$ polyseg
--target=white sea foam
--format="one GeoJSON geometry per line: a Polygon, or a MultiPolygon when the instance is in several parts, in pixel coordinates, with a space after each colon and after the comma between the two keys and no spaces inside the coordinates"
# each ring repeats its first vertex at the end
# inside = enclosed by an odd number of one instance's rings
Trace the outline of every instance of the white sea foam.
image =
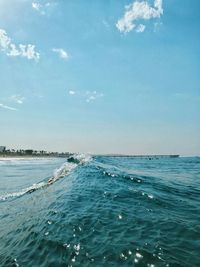
{"type": "Polygon", "coordinates": [[[49,158],[45,157],[0,157],[0,161],[35,161],[40,160],[38,161],[45,160],[51,160],[56,158],[53,157],[47,157],[49,158]]]}
{"type": "Polygon", "coordinates": [[[29,192],[34,191],[41,188],[45,186],[47,184],[44,182],[39,182],[41,183],[34,184],[31,186],[21,190],[22,191],[12,193],[8,193],[2,196],[0,196],[0,200],[5,200],[9,198],[18,197],[19,197],[29,192]]]}
{"type": "Polygon", "coordinates": [[[73,156],[74,162],[66,162],[60,167],[54,171],[53,180],[55,181],[61,177],[65,176],[66,174],[70,172],[78,166],[78,165],[87,163],[88,162],[92,159],[90,155],[84,154],[74,154],[73,156]]]}
{"type": "MultiPolygon", "coordinates": [[[[31,193],[36,190],[43,188],[52,184],[56,181],[70,173],[73,170],[78,166],[81,164],[84,164],[88,162],[92,159],[91,156],[83,154],[75,154],[74,153],[73,158],[75,162],[66,162],[62,164],[59,168],[55,169],[55,170],[52,177],[46,182],[41,182],[34,184],[31,186],[21,190],[22,191],[10,193],[3,194],[5,195],[0,196],[0,201],[3,201],[10,198],[13,198],[22,196],[27,193],[31,193]]],[[[9,158],[6,159],[9,160],[9,158]]]]}
{"type": "Polygon", "coordinates": [[[81,164],[86,163],[92,160],[92,157],[88,154],[80,153],[76,153],[78,154],[74,154],[73,157],[81,162],[79,163],[81,164]]]}
{"type": "Polygon", "coordinates": [[[16,165],[20,165],[39,164],[45,164],[52,161],[53,160],[55,160],[55,158],[47,157],[49,158],[43,157],[0,157],[0,165],[9,165],[7,164],[16,165]]]}
{"type": "Polygon", "coordinates": [[[54,181],[55,181],[64,176],[68,173],[70,172],[78,166],[78,164],[73,163],[69,163],[67,162],[65,163],[59,168],[54,171],[53,177],[52,177],[54,181]]]}

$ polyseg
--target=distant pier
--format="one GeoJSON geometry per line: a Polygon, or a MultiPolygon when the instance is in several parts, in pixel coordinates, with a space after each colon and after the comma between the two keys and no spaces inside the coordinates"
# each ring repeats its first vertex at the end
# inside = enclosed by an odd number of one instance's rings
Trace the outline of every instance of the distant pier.
{"type": "Polygon", "coordinates": [[[158,158],[178,158],[181,156],[177,154],[165,155],[127,155],[123,154],[125,155],[121,154],[105,154],[103,155],[104,154],[98,156],[118,157],[127,157],[142,158],[146,158],[150,159],[151,157],[151,159],[158,158]]]}

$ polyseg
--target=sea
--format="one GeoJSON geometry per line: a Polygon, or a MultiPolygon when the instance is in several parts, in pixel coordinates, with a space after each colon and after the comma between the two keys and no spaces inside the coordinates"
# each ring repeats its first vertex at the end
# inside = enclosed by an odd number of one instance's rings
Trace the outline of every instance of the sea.
{"type": "Polygon", "coordinates": [[[0,267],[12,267],[16,266],[25,267],[94,267],[126,267],[130,266],[145,267],[200,267],[200,157],[158,158],[150,158],[106,156],[94,156],[82,154],[75,154],[69,158],[0,158],[0,267]]]}

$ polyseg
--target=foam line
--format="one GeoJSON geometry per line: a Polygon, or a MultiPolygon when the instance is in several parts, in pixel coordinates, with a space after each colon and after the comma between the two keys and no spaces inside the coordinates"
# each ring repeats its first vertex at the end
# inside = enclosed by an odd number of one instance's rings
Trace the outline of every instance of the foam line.
{"type": "Polygon", "coordinates": [[[54,171],[53,176],[50,178],[45,183],[44,181],[34,184],[31,186],[21,190],[22,191],[12,193],[8,193],[4,195],[0,196],[0,201],[4,201],[7,199],[23,196],[24,194],[31,193],[39,189],[41,189],[51,185],[58,180],[63,177],[70,173],[77,167],[82,164],[84,164],[88,162],[92,159],[91,156],[83,154],[74,154],[74,155],[68,158],[67,161],[54,171]]]}

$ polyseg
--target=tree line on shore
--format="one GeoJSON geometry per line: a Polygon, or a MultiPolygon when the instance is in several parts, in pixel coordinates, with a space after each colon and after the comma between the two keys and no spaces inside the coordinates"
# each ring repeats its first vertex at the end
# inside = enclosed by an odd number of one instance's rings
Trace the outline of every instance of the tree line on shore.
{"type": "Polygon", "coordinates": [[[60,157],[69,156],[72,154],[68,152],[50,152],[43,150],[24,149],[17,149],[19,150],[11,149],[5,149],[1,151],[0,150],[0,155],[5,156],[56,156],[60,157]]]}

